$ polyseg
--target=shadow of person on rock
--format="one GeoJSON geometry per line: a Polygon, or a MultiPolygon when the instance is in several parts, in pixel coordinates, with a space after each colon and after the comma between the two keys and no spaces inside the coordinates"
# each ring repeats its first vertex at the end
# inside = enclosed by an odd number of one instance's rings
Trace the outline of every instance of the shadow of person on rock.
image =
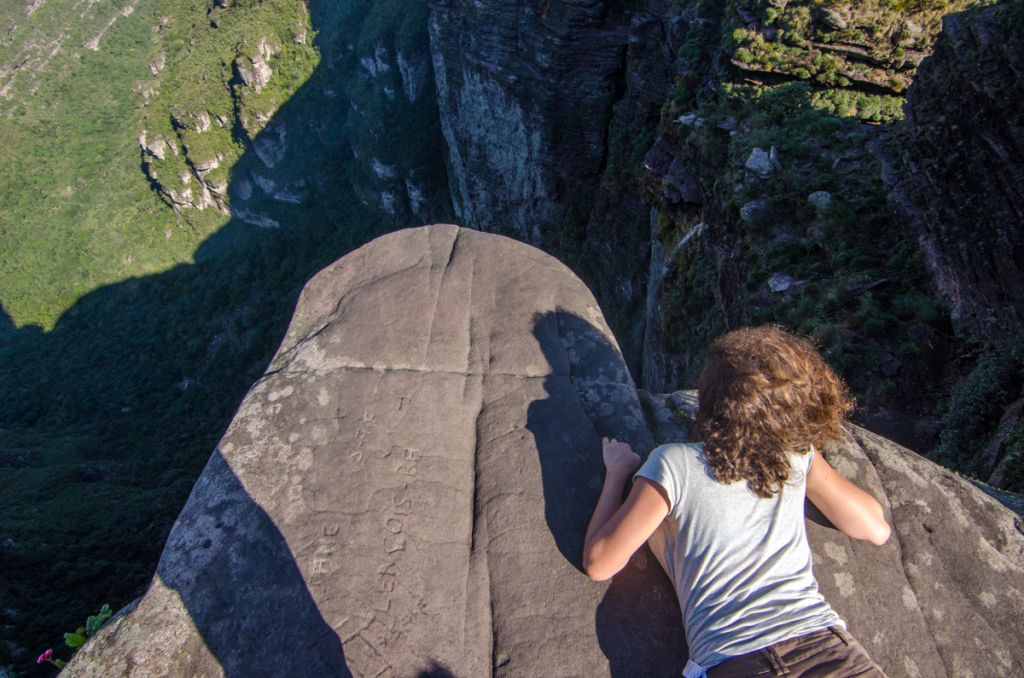
{"type": "Polygon", "coordinates": [[[226,678],[242,678],[255,675],[302,676],[321,678],[351,678],[340,639],[322,616],[305,583],[284,537],[263,509],[253,501],[220,453],[215,451],[193,491],[188,504],[170,534],[156,574],[166,587],[176,590],[207,647],[219,662],[226,678]],[[189,504],[204,507],[203,511],[189,511],[189,504]]]}
{"type": "MultiPolygon", "coordinates": [[[[585,532],[601,491],[604,470],[600,441],[603,436],[626,441],[644,458],[654,447],[633,383],[619,350],[591,323],[571,313],[556,311],[535,316],[533,333],[553,371],[544,384],[548,397],[529,404],[526,427],[535,438],[541,466],[547,524],[561,554],[581,572],[585,532]]],[[[669,579],[645,544],[624,570],[614,577],[596,611],[595,628],[602,651],[608,659],[612,677],[652,676],[680,676],[688,657],[680,610],[669,579]]]]}

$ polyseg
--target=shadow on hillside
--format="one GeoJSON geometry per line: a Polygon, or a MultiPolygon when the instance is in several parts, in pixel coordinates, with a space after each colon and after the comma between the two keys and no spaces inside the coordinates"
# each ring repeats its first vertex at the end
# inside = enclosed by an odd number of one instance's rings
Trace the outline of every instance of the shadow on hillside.
{"type": "MultiPolygon", "coordinates": [[[[328,66],[347,42],[339,30],[353,31],[351,15],[341,27],[336,3],[314,0],[308,4],[323,61],[294,97],[280,107],[266,127],[289,126],[289,152],[281,164],[313,175],[306,199],[298,205],[261,194],[244,206],[271,214],[282,227],[264,230],[233,217],[213,243],[200,245],[195,265],[180,265],[162,273],[111,284],[83,296],[48,333],[31,326],[17,329],[7,313],[0,314],[0,468],[6,507],[0,509],[0,534],[15,546],[0,548],[0,596],[8,613],[0,644],[0,666],[14,664],[20,676],[49,675],[33,661],[39,652],[58,643],[62,631],[74,628],[106,602],[116,608],[139,595],[150,579],[171,524],[249,386],[261,375],[285,332],[301,287],[320,269],[379,234],[418,223],[401,223],[365,208],[352,183],[359,173],[343,122],[352,105],[345,96],[324,97],[325,87],[344,92],[345,69],[328,66]]],[[[232,169],[229,187],[268,169],[250,148],[232,169]]],[[[419,135],[437,141],[436,166],[425,168],[444,182],[439,119],[420,120],[419,135]]],[[[430,203],[429,221],[451,221],[450,204],[430,203]]],[[[419,96],[432,100],[432,74],[427,73],[428,90],[419,96]]],[[[436,116],[436,102],[424,108],[436,116]]]]}
{"type": "Polygon", "coordinates": [[[9,314],[0,305],[0,337],[2,337],[16,328],[13,321],[9,314]]]}

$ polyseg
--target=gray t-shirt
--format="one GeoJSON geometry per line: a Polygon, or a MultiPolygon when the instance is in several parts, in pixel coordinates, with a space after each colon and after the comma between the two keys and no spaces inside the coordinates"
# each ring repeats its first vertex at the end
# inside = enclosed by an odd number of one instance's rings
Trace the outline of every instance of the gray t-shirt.
{"type": "Polygon", "coordinates": [[[812,572],[812,559],[805,531],[804,512],[806,477],[814,454],[789,455],[793,471],[781,492],[765,500],[752,493],[745,480],[726,485],[715,481],[700,444],[669,444],[656,448],[636,475],[655,481],[666,490],[671,506],[668,516],[649,539],[651,549],[673,581],[681,607],[691,661],[707,669],[727,659],[833,625],[846,626],[820,594],[812,572]]]}

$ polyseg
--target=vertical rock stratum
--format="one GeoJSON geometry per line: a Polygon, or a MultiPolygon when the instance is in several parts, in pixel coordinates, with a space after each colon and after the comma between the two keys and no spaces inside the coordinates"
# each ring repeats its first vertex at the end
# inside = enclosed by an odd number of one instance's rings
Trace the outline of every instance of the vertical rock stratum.
{"type": "Polygon", "coordinates": [[[981,10],[947,15],[933,54],[923,62],[906,100],[907,123],[901,139],[904,150],[902,181],[891,191],[890,204],[910,236],[918,240],[941,296],[951,304],[953,321],[990,340],[1018,336],[1024,329],[1024,180],[1024,115],[1020,106],[1024,98],[1024,3],[1014,1],[981,10]]]}
{"type": "Polygon", "coordinates": [[[501,1],[438,0],[431,3],[431,45],[443,133],[448,144],[452,196],[458,218],[465,226],[512,236],[538,246],[563,231],[579,231],[585,224],[604,162],[608,122],[622,75],[629,17],[624,5],[596,0],[535,4],[501,1]]]}

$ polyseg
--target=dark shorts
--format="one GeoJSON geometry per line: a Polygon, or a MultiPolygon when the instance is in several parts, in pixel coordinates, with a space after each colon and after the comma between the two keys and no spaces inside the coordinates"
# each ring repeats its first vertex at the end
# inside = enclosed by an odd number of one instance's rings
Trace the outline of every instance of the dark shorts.
{"type": "Polygon", "coordinates": [[[734,678],[786,676],[790,678],[885,678],[885,674],[878,665],[873,662],[863,646],[841,627],[834,626],[827,629],[777,643],[768,647],[729,659],[707,670],[707,678],[734,678]]]}

